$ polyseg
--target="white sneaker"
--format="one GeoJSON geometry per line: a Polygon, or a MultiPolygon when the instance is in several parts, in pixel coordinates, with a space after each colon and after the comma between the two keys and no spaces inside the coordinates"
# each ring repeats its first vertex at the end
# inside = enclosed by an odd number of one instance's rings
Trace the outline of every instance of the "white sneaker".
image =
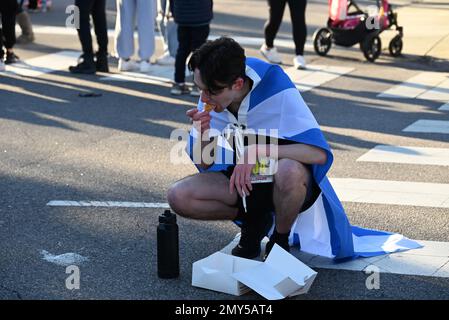
{"type": "Polygon", "coordinates": [[[126,60],[120,57],[118,65],[118,70],[121,71],[130,71],[138,69],[138,67],[135,62],[130,59],[128,60],[126,60]]]}
{"type": "Polygon", "coordinates": [[[160,65],[174,65],[175,63],[175,58],[170,55],[169,52],[167,52],[165,53],[156,59],[156,63],[160,65]]]}
{"type": "Polygon", "coordinates": [[[195,84],[191,89],[190,91],[190,95],[194,97],[199,97],[201,95],[201,91],[199,89],[195,84]]]}
{"type": "Polygon", "coordinates": [[[300,55],[297,55],[293,60],[294,67],[297,69],[306,69],[306,63],[304,57],[300,55]]]}
{"type": "Polygon", "coordinates": [[[6,69],[5,65],[3,61],[0,61],[0,72],[2,72],[6,70],[6,69]]]}
{"type": "Polygon", "coordinates": [[[260,51],[262,54],[269,62],[273,63],[278,64],[282,63],[282,60],[276,48],[274,47],[270,49],[265,45],[267,44],[263,44],[261,48],[260,47],[260,51]]]}
{"type": "Polygon", "coordinates": [[[144,60],[143,59],[140,63],[140,72],[145,73],[147,73],[151,71],[151,65],[148,61],[144,60]]]}

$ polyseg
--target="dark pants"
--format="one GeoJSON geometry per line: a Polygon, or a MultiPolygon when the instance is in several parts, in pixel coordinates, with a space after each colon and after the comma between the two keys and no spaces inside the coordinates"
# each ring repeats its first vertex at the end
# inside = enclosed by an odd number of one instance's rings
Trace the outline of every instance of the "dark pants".
{"type": "Polygon", "coordinates": [[[3,45],[7,49],[12,49],[16,41],[15,32],[15,20],[18,8],[17,0],[0,0],[0,12],[2,23],[2,29],[0,29],[0,57],[4,56],[3,45]],[[3,43],[3,37],[5,41],[3,43]]]}
{"type": "Polygon", "coordinates": [[[175,71],[175,83],[181,83],[185,82],[185,73],[186,61],[189,54],[206,42],[210,29],[209,25],[199,26],[184,26],[178,25],[177,34],[178,32],[178,49],[176,54],[175,71]]]}
{"type": "Polygon", "coordinates": [[[90,28],[90,15],[92,15],[94,26],[94,28],[97,39],[99,50],[98,49],[99,54],[107,54],[108,38],[107,34],[106,11],[106,0],[75,0],[75,5],[79,8],[80,16],[78,34],[82,47],[82,51],[86,57],[93,57],[93,53],[92,38],[90,28]]]}
{"type": "Polygon", "coordinates": [[[38,0],[29,0],[28,7],[28,9],[34,10],[37,9],[38,4],[38,0]]]}
{"type": "Polygon", "coordinates": [[[268,0],[269,8],[269,18],[265,25],[265,42],[268,47],[274,47],[273,43],[282,21],[286,3],[288,2],[291,15],[294,42],[296,55],[303,55],[304,51],[304,46],[306,41],[307,31],[305,15],[307,0],[268,0]]]}

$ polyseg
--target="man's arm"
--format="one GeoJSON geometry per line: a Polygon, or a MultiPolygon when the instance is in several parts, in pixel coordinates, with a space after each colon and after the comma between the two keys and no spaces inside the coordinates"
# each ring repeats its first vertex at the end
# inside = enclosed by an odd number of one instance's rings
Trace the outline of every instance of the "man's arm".
{"type": "Polygon", "coordinates": [[[265,156],[276,159],[281,159],[285,158],[297,161],[306,164],[317,164],[321,165],[325,164],[327,160],[327,156],[326,152],[322,149],[317,147],[305,144],[297,143],[285,145],[257,145],[257,156],[265,156]]]}
{"type": "Polygon", "coordinates": [[[210,138],[209,140],[201,141],[197,139],[193,147],[194,155],[197,155],[194,158],[195,164],[197,164],[201,169],[206,170],[211,167],[214,163],[215,155],[215,151],[217,147],[218,138],[210,138]],[[207,148],[207,152],[204,152],[205,148],[207,148]]]}
{"type": "Polygon", "coordinates": [[[206,170],[213,165],[215,158],[215,151],[217,147],[218,138],[216,137],[209,138],[209,134],[211,117],[209,111],[205,111],[201,112],[196,108],[187,111],[186,114],[191,120],[194,128],[198,131],[198,137],[195,142],[193,146],[193,153],[192,158],[195,164],[199,166],[201,169],[206,170]]]}

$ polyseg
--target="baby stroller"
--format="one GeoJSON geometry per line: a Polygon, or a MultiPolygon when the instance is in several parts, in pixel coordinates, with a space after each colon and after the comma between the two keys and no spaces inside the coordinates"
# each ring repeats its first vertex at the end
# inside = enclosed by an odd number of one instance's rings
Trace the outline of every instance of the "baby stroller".
{"type": "Polygon", "coordinates": [[[398,34],[389,42],[389,51],[392,56],[396,57],[400,55],[403,47],[403,28],[397,24],[397,13],[393,12],[391,7],[387,0],[376,0],[377,8],[378,12],[374,16],[361,10],[353,0],[329,0],[329,18],[327,22],[327,27],[319,29],[314,33],[313,38],[314,48],[317,54],[324,57],[329,51],[333,43],[341,46],[350,47],[357,43],[360,43],[360,48],[367,60],[373,62],[378,58],[381,52],[381,40],[379,36],[381,32],[394,26],[398,34]]]}

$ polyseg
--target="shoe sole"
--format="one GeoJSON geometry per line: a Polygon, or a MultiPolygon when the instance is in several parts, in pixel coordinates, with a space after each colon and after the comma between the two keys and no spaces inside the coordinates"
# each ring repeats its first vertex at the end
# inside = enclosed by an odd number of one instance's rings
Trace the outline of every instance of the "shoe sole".
{"type": "Polygon", "coordinates": [[[276,62],[271,60],[266,56],[264,52],[260,50],[260,52],[267,61],[271,63],[278,64],[282,64],[282,59],[280,62],[276,62]]]}
{"type": "Polygon", "coordinates": [[[238,254],[239,253],[234,250],[239,250],[239,248],[242,248],[238,245],[232,249],[231,253],[232,255],[237,257],[249,259],[253,259],[259,257],[261,253],[261,250],[259,245],[259,249],[257,253],[257,254],[250,255],[246,255],[238,254]]]}

